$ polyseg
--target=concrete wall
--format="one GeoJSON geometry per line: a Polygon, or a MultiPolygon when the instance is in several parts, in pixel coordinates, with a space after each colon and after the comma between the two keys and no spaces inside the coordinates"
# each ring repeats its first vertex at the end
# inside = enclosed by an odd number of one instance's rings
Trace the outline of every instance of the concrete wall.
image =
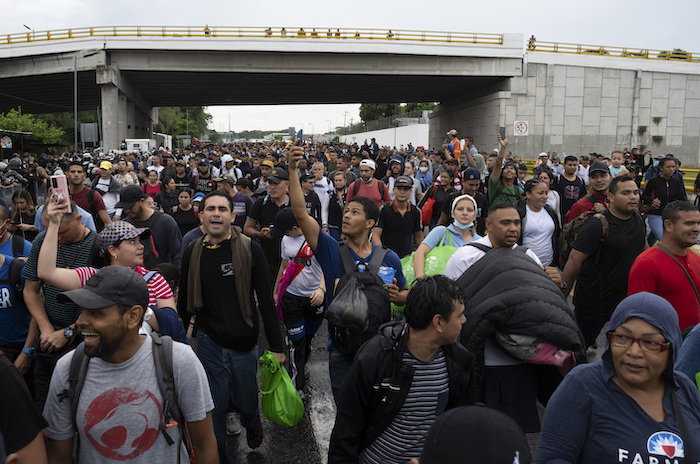
{"type": "Polygon", "coordinates": [[[613,149],[644,147],[655,153],[672,153],[688,164],[700,165],[700,64],[655,62],[652,70],[633,69],[634,65],[645,64],[638,60],[620,59],[616,62],[606,57],[587,57],[586,63],[550,62],[525,62],[523,77],[509,78],[509,90],[493,90],[489,95],[468,96],[441,104],[433,113],[431,119],[430,146],[440,145],[448,129],[457,129],[461,136],[473,135],[477,149],[488,152],[495,146],[498,126],[505,126],[510,140],[509,150],[532,159],[541,151],[555,151],[563,155],[595,152],[609,154],[613,149]],[[514,137],[513,122],[517,120],[529,121],[529,136],[514,137]],[[660,64],[666,65],[667,71],[659,71],[660,64]],[[617,68],[602,66],[613,63],[617,68]]]}
{"type": "Polygon", "coordinates": [[[369,142],[371,138],[375,138],[379,146],[383,146],[398,147],[402,145],[405,147],[410,143],[415,147],[420,146],[428,147],[429,133],[429,124],[418,124],[407,126],[353,134],[340,137],[342,143],[357,143],[361,146],[365,139],[369,142]]]}

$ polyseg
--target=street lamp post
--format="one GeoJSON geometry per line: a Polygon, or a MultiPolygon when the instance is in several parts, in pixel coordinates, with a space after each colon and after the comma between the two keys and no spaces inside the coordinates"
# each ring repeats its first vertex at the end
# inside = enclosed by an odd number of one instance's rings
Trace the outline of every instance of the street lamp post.
{"type": "Polygon", "coordinates": [[[326,120],[328,123],[328,133],[331,133],[331,121],[330,119],[326,119],[326,120]]]}
{"type": "Polygon", "coordinates": [[[311,126],[311,134],[309,135],[313,135],[315,131],[314,126],[313,124],[309,122],[308,124],[311,126]]]}
{"type": "Polygon", "coordinates": [[[35,33],[34,29],[31,28],[25,24],[23,24],[24,27],[31,32],[31,40],[35,40],[35,33]]]}

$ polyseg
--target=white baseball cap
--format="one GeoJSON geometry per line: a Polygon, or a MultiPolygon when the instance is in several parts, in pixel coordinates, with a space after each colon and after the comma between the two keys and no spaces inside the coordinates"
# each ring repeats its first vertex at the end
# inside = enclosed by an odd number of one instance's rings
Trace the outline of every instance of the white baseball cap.
{"type": "Polygon", "coordinates": [[[360,166],[365,166],[369,167],[373,170],[376,170],[376,165],[374,161],[369,159],[364,159],[360,162],[360,166]]]}

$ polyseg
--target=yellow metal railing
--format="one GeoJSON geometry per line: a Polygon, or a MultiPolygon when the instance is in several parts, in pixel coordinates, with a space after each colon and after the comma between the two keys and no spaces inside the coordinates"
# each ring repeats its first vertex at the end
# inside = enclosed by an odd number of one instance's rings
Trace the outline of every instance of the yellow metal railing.
{"type": "Polygon", "coordinates": [[[536,51],[591,55],[645,59],[650,59],[670,61],[677,61],[700,62],[700,53],[692,53],[680,50],[669,50],[645,49],[626,47],[617,47],[607,46],[538,41],[531,38],[528,42],[527,47],[527,51],[536,51]]]}
{"type": "Polygon", "coordinates": [[[102,26],[41,31],[32,31],[12,34],[0,35],[0,45],[94,37],[164,37],[257,38],[274,37],[279,38],[310,39],[360,39],[473,44],[503,44],[503,34],[408,30],[327,28],[283,28],[196,26],[102,26]]]}

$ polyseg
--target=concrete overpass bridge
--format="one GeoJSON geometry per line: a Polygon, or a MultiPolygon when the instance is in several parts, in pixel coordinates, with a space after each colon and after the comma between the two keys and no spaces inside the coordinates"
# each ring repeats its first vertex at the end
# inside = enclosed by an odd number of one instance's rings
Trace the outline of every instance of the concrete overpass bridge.
{"type": "Polygon", "coordinates": [[[654,50],[620,49],[609,47],[531,42],[524,50],[522,34],[494,34],[356,29],[284,29],[197,27],[125,27],[120,26],[22,33],[0,37],[0,112],[22,105],[24,111],[37,113],[73,110],[74,71],[77,76],[79,110],[100,108],[104,148],[116,148],[124,138],[149,137],[160,106],[441,101],[431,120],[431,145],[439,146],[447,129],[456,128],[464,135],[471,134],[482,149],[490,148],[498,126],[513,126],[516,121],[527,123],[527,135],[512,138],[513,150],[527,155],[548,149],[573,153],[608,150],[623,145],[640,145],[649,138],[649,148],[676,152],[696,161],[700,155],[700,64],[693,54],[654,50]]]}

